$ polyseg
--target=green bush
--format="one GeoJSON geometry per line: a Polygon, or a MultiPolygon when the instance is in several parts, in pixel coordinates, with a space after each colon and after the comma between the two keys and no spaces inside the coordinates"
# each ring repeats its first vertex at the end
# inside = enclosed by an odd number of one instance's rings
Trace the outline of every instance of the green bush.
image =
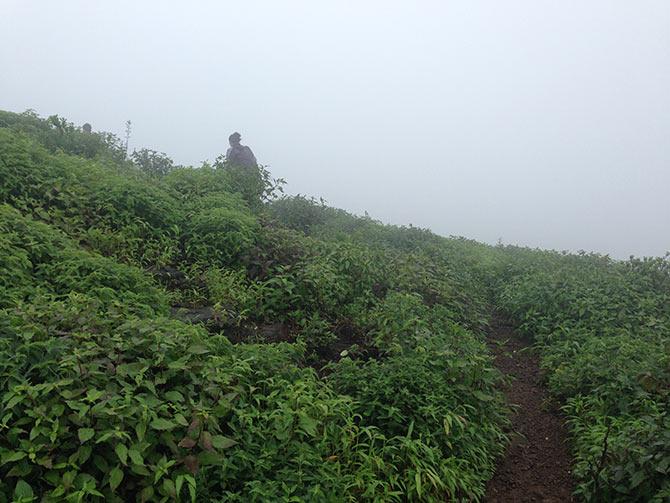
{"type": "MultiPolygon", "coordinates": [[[[0,114],[0,371],[0,500],[221,501],[433,501],[481,499],[495,457],[504,447],[505,408],[495,387],[498,379],[478,332],[486,313],[492,271],[513,277],[500,255],[469,241],[443,239],[423,229],[388,226],[299,197],[272,202],[282,185],[265,169],[238,171],[218,163],[197,168],[173,167],[167,158],[147,152],[128,162],[112,135],[84,133],[58,117],[45,120],[30,114],[0,114]],[[188,324],[171,319],[184,309],[215,314],[220,323],[188,324]],[[263,334],[279,326],[283,343],[263,334]]],[[[648,263],[631,264],[640,295],[663,280],[648,263]]]]}
{"type": "Polygon", "coordinates": [[[271,203],[270,210],[272,215],[284,225],[292,229],[308,234],[316,227],[324,224],[328,219],[329,215],[333,210],[325,205],[323,200],[320,201],[300,195],[290,197],[286,196],[271,203]]]}
{"type": "Polygon", "coordinates": [[[168,262],[178,254],[177,231],[183,215],[177,213],[174,199],[169,193],[146,181],[136,172],[125,168],[62,154],[52,154],[28,137],[0,128],[0,176],[6,181],[0,189],[0,199],[26,211],[30,211],[38,218],[57,226],[69,235],[104,253],[138,265],[148,265],[168,262]]]}
{"type": "Polygon", "coordinates": [[[324,457],[348,450],[339,442],[345,434],[337,422],[346,420],[351,430],[356,428],[344,402],[330,394],[311,375],[289,367],[284,353],[259,347],[238,353],[225,339],[208,337],[203,330],[164,319],[100,322],[91,297],[71,296],[66,302],[42,302],[27,310],[17,309],[6,313],[11,323],[3,328],[2,347],[3,356],[2,417],[6,433],[0,443],[2,492],[9,493],[28,483],[32,491],[55,499],[99,496],[112,501],[126,501],[130,498],[155,499],[168,496],[195,494],[196,485],[201,496],[254,495],[261,480],[276,481],[271,490],[284,492],[293,479],[293,491],[306,485],[290,467],[314,463],[315,475],[313,491],[324,470],[335,476],[338,470],[324,465],[324,457]],[[252,463],[261,463],[250,471],[252,463]]]}
{"type": "MultiPolygon", "coordinates": [[[[458,468],[453,466],[441,475],[441,482],[450,487],[452,497],[482,497],[485,483],[493,473],[495,457],[501,453],[504,437],[501,427],[505,422],[503,411],[503,399],[496,387],[498,375],[490,360],[477,355],[482,349],[471,335],[455,328],[450,335],[420,337],[415,348],[382,360],[359,361],[346,358],[329,367],[328,381],[339,391],[352,396],[355,400],[357,411],[365,421],[378,426],[385,435],[417,438],[428,446],[439,450],[441,459],[458,461],[458,468]],[[466,359],[452,348],[462,346],[465,338],[473,347],[473,353],[466,359]],[[491,449],[491,445],[498,445],[499,449],[491,449]]],[[[436,465],[433,470],[440,472],[436,465]]]]}
{"type": "Polygon", "coordinates": [[[172,170],[165,176],[161,179],[161,184],[168,188],[178,197],[186,203],[190,201],[197,200],[209,195],[214,195],[222,193],[232,193],[232,188],[225,174],[222,170],[215,169],[207,165],[205,165],[197,169],[182,167],[178,167],[172,170]]]}
{"type": "Polygon", "coordinates": [[[566,401],[565,409],[572,427],[576,463],[574,472],[579,482],[578,493],[588,501],[662,501],[669,490],[667,483],[670,443],[667,439],[670,378],[670,279],[668,258],[617,262],[595,255],[562,255],[509,249],[505,251],[511,264],[498,297],[501,307],[519,323],[523,331],[534,337],[543,352],[542,363],[548,374],[549,385],[554,394],[566,401]]]}
{"type": "Polygon", "coordinates": [[[6,254],[0,263],[1,284],[7,295],[13,290],[13,297],[3,299],[0,304],[9,306],[22,299],[28,299],[36,293],[49,292],[58,295],[67,295],[72,292],[91,293],[108,303],[121,302],[133,304],[139,308],[148,308],[156,312],[165,313],[167,309],[167,299],[160,289],[138,269],[80,249],[60,232],[47,224],[24,217],[8,206],[0,206],[0,229],[2,233],[0,243],[6,254]]]}
{"type": "Polygon", "coordinates": [[[435,501],[459,494],[480,495],[482,476],[465,468],[461,459],[445,458],[439,449],[410,435],[388,438],[375,429],[361,425],[352,401],[323,384],[311,369],[300,369],[301,349],[290,345],[232,346],[225,338],[209,336],[202,329],[162,318],[136,319],[120,305],[107,308],[94,297],[72,293],[61,300],[39,297],[33,304],[3,311],[0,344],[2,435],[0,442],[0,494],[42,495],[51,499],[157,500],[164,498],[245,501],[260,501],[294,498],[316,501],[345,500],[399,501],[405,498],[435,501]]]}
{"type": "Polygon", "coordinates": [[[259,228],[256,218],[248,214],[233,209],[221,208],[213,208],[203,210],[193,215],[186,225],[185,236],[185,253],[192,261],[205,261],[214,265],[232,265],[240,263],[243,256],[249,252],[254,245],[259,228]]]}
{"type": "Polygon", "coordinates": [[[125,158],[125,149],[120,139],[111,133],[102,132],[86,133],[63,118],[56,115],[43,119],[32,111],[28,111],[18,114],[0,110],[0,128],[21,132],[35,138],[51,152],[61,151],[68,154],[90,158],[106,158],[116,163],[122,162],[125,158]]]}
{"type": "Polygon", "coordinates": [[[245,271],[241,269],[237,270],[224,269],[210,266],[205,273],[205,282],[207,286],[210,301],[214,306],[217,312],[235,324],[239,325],[244,322],[254,314],[257,301],[257,290],[254,284],[248,281],[245,271]]]}

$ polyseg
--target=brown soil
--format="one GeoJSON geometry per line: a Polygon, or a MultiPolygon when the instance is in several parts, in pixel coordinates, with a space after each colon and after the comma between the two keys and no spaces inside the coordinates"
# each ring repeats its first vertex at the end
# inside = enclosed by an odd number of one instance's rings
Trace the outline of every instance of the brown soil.
{"type": "Polygon", "coordinates": [[[505,391],[507,401],[517,409],[512,418],[512,441],[505,455],[500,461],[493,479],[488,483],[485,501],[490,503],[527,502],[571,502],[574,483],[571,474],[571,458],[569,453],[564,419],[554,406],[550,405],[548,394],[542,383],[538,356],[531,349],[528,343],[515,334],[510,326],[499,318],[494,318],[489,333],[489,344],[494,355],[497,368],[512,379],[505,391]]]}

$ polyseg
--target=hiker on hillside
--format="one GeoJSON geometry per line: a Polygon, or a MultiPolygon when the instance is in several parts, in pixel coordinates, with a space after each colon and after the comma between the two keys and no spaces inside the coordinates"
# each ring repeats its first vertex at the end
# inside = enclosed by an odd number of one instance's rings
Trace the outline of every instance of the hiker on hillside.
{"type": "Polygon", "coordinates": [[[240,144],[241,136],[237,131],[229,136],[230,147],[226,153],[226,164],[230,166],[240,166],[250,168],[254,168],[258,167],[256,159],[252,151],[248,146],[244,146],[240,144]]]}

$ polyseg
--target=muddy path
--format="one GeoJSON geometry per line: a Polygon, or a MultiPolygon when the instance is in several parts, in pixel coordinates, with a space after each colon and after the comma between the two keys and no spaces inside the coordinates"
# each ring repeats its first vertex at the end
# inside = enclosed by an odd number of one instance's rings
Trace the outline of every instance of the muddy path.
{"type": "Polygon", "coordinates": [[[512,420],[512,441],[504,457],[500,460],[493,479],[488,483],[485,501],[490,503],[543,502],[571,502],[574,485],[570,471],[571,458],[569,453],[567,432],[563,419],[555,408],[549,405],[549,396],[541,381],[538,356],[530,349],[529,342],[522,340],[502,318],[494,317],[489,332],[489,345],[495,357],[495,363],[499,370],[511,378],[511,383],[504,389],[508,402],[516,407],[512,420]]]}

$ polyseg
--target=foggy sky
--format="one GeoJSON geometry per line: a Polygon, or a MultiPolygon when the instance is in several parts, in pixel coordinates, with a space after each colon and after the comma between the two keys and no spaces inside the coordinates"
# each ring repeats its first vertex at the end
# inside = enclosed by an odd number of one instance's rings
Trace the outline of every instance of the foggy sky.
{"type": "Polygon", "coordinates": [[[176,162],[196,165],[226,151],[228,134],[237,130],[272,173],[288,180],[288,192],[322,196],[332,205],[392,223],[425,226],[440,234],[547,248],[598,251],[623,259],[629,255],[661,255],[670,249],[670,1],[629,0],[293,1],[179,2],[159,1],[48,1],[0,0],[0,108],[19,112],[31,107],[44,116],[57,113],[76,123],[91,122],[94,129],[123,133],[125,119],[133,120],[131,148],[147,147],[168,153],[176,162]]]}

